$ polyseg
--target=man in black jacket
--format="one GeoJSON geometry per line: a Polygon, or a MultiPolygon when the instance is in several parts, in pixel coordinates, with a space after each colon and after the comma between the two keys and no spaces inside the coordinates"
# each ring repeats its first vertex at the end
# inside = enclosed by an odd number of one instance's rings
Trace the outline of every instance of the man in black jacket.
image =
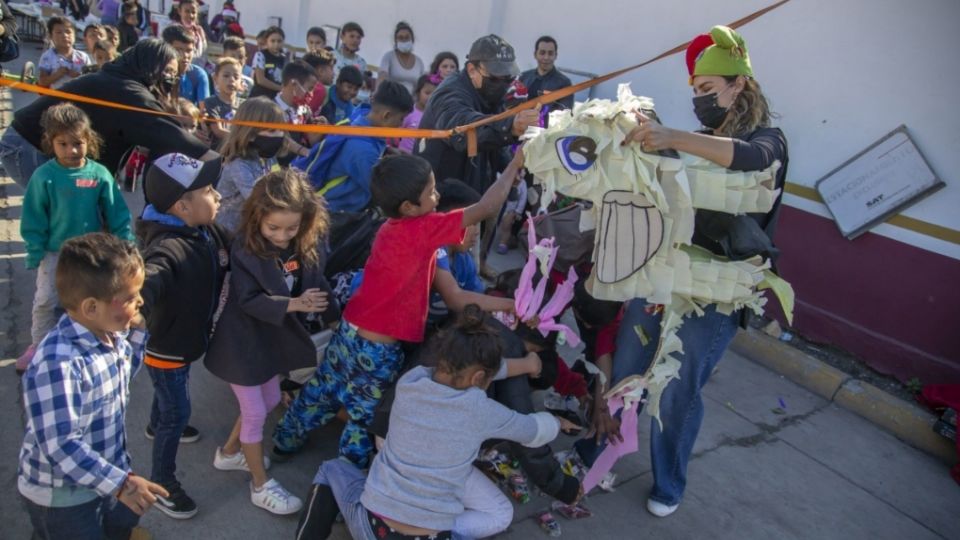
{"type": "MultiPolygon", "coordinates": [[[[474,122],[504,111],[503,100],[508,88],[518,73],[513,46],[492,33],[475,41],[471,48],[464,70],[447,78],[430,98],[420,124],[424,129],[449,129],[474,122]]],[[[494,182],[497,173],[505,167],[510,158],[506,151],[529,126],[538,124],[538,112],[527,110],[509,118],[477,128],[478,155],[472,158],[467,156],[467,140],[465,134],[459,134],[447,139],[423,139],[415,152],[429,161],[437,179],[457,178],[482,194],[494,182]]]]}
{"type": "MultiPolygon", "coordinates": [[[[501,38],[492,34],[475,41],[471,47],[464,70],[447,78],[432,95],[425,110],[419,127],[426,129],[450,129],[480,120],[504,111],[504,96],[519,72],[513,47],[501,38]]],[[[467,134],[459,134],[446,139],[422,139],[414,152],[429,161],[438,180],[449,178],[461,180],[480,193],[484,193],[493,183],[498,172],[504,169],[511,158],[507,150],[527,128],[539,124],[539,110],[525,110],[511,117],[476,128],[478,154],[472,158],[467,155],[467,134]]],[[[481,275],[491,275],[485,264],[486,250],[481,248],[480,255],[481,275]]],[[[489,221],[484,224],[484,237],[494,233],[495,223],[489,221]]],[[[489,245],[484,240],[480,246],[489,245]]]]}

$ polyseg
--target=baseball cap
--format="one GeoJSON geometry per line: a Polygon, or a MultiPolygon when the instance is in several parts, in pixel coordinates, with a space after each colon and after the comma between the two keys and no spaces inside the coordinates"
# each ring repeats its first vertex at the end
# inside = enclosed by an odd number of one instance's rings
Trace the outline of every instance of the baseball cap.
{"type": "Polygon", "coordinates": [[[515,77],[519,74],[514,49],[508,42],[496,35],[491,34],[475,40],[466,59],[470,62],[482,64],[490,75],[496,77],[515,77]]]}
{"type": "Polygon", "coordinates": [[[221,158],[205,161],[194,159],[179,153],[172,153],[161,156],[152,162],[145,176],[144,188],[147,201],[159,211],[166,213],[185,193],[211,185],[216,186],[219,180],[222,166],[221,158]]]}

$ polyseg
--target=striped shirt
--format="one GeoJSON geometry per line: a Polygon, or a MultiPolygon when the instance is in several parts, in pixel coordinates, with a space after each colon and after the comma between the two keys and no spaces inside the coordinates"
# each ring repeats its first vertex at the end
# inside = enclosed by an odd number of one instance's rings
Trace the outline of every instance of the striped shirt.
{"type": "Polygon", "coordinates": [[[64,315],[53,330],[43,339],[23,378],[27,426],[19,457],[18,486],[20,493],[37,504],[44,506],[58,506],[57,501],[63,506],[77,504],[78,496],[89,489],[89,497],[111,495],[122,485],[131,466],[126,449],[124,417],[129,395],[129,381],[142,365],[146,333],[141,330],[111,334],[112,346],[101,341],[86,328],[64,315]]]}

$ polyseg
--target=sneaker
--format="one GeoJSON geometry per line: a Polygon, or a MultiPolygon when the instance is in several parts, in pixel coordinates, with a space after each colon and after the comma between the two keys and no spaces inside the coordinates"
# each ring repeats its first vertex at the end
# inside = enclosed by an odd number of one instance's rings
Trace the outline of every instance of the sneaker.
{"type": "MultiPolygon", "coordinates": [[[[249,467],[245,457],[242,451],[232,455],[224,454],[221,447],[217,447],[213,464],[216,469],[226,471],[244,471],[249,472],[249,467]]],[[[268,470],[270,466],[270,460],[267,456],[263,456],[264,469],[268,470]]]]}
{"type": "MultiPolygon", "coordinates": [[[[184,430],[179,441],[182,444],[189,443],[193,443],[199,440],[200,436],[199,430],[197,428],[188,425],[184,430]]],[[[145,430],[145,437],[149,440],[154,440],[155,436],[155,430],[148,424],[145,430]]]]}
{"type": "Polygon", "coordinates": [[[198,510],[196,504],[185,492],[179,484],[169,486],[164,486],[169,493],[168,497],[157,496],[157,502],[155,505],[159,510],[168,516],[175,519],[188,519],[196,515],[198,510]]]}
{"type": "Polygon", "coordinates": [[[666,505],[652,499],[648,499],[647,504],[647,510],[656,517],[664,517],[668,516],[676,511],[679,505],[680,504],[670,505],[666,505]]]}
{"type": "Polygon", "coordinates": [[[288,515],[298,512],[302,506],[302,501],[297,497],[291,494],[285,489],[274,479],[270,479],[257,491],[251,482],[250,486],[251,500],[253,504],[270,512],[279,515],[288,515]]]}

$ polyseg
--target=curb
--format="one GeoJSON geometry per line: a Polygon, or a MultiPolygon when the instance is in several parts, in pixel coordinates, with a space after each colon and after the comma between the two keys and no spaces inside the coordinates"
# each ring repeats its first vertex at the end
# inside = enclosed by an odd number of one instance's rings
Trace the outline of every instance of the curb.
{"type": "Polygon", "coordinates": [[[954,444],[932,430],[937,417],[916,405],[898,398],[866,382],[854,378],[850,375],[754,329],[740,330],[730,345],[731,350],[783,376],[827,400],[855,413],[885,430],[912,446],[932,455],[950,466],[956,463],[957,458],[954,444]]]}

